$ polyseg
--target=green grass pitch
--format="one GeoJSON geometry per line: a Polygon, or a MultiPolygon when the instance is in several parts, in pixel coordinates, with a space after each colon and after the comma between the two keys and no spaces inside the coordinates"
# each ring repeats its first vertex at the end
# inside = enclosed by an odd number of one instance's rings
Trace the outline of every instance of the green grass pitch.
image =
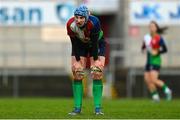
{"type": "Polygon", "coordinates": [[[104,119],[108,118],[115,119],[119,119],[121,118],[126,119],[131,118],[129,119],[152,118],[160,119],[173,118],[180,119],[180,101],[179,99],[175,99],[169,102],[163,100],[159,103],[155,103],[150,100],[146,99],[103,99],[103,112],[106,113],[102,116],[97,116],[93,114],[93,102],[92,98],[86,99],[83,100],[82,114],[77,116],[69,116],[68,114],[72,109],[73,103],[73,99],[69,98],[21,98],[17,99],[9,98],[0,98],[0,119],[6,118],[11,119],[11,118],[20,119],[42,119],[40,118],[47,119],[62,119],[60,118],[67,119],[67,118],[74,119],[82,118],[91,119],[100,119],[100,118],[104,119]]]}

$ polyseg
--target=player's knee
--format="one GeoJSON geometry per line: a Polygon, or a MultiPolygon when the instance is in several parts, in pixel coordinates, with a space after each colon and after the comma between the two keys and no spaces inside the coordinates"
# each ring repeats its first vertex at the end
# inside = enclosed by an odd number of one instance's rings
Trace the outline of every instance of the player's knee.
{"type": "Polygon", "coordinates": [[[77,70],[73,70],[73,73],[74,79],[79,80],[85,79],[84,78],[84,74],[85,74],[83,69],[75,69],[77,70]]]}
{"type": "Polygon", "coordinates": [[[150,80],[148,77],[144,77],[144,81],[147,83],[151,81],[150,80]]]}
{"type": "Polygon", "coordinates": [[[153,84],[153,82],[150,78],[146,78],[148,79],[145,79],[146,84],[153,84]]]}
{"type": "Polygon", "coordinates": [[[158,79],[156,78],[152,78],[151,81],[152,83],[156,84],[158,79]]]}
{"type": "Polygon", "coordinates": [[[101,69],[97,67],[91,67],[91,78],[94,79],[102,79],[103,75],[103,73],[101,69]]]}

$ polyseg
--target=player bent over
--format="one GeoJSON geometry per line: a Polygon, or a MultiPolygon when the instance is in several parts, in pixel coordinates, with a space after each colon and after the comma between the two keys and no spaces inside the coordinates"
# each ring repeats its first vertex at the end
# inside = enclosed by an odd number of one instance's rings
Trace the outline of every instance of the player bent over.
{"type": "Polygon", "coordinates": [[[98,18],[94,16],[90,15],[87,7],[83,5],[77,7],[74,12],[74,17],[70,18],[67,23],[67,32],[70,38],[72,46],[72,71],[74,79],[72,84],[73,88],[74,104],[74,110],[68,114],[72,115],[76,115],[80,113],[81,113],[82,102],[83,92],[83,88],[82,81],[84,77],[84,69],[86,68],[87,58],[89,55],[90,57],[90,63],[91,77],[93,80],[93,90],[94,108],[95,106],[94,111],[96,115],[103,115],[102,111],[101,110],[101,105],[103,86],[102,82],[104,63],[105,65],[105,44],[106,44],[103,37],[103,32],[101,29],[100,22],[98,18]]]}

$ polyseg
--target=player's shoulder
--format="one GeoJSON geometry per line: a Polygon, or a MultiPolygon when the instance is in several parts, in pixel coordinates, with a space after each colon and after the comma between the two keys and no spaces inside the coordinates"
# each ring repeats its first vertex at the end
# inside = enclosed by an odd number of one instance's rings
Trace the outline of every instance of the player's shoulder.
{"type": "Polygon", "coordinates": [[[89,19],[94,25],[100,22],[98,18],[98,17],[91,15],[90,14],[89,19]]]}
{"type": "Polygon", "coordinates": [[[149,40],[151,39],[151,35],[148,33],[144,35],[144,41],[149,40]]]}
{"type": "Polygon", "coordinates": [[[165,41],[163,37],[160,35],[159,34],[159,38],[160,42],[164,42],[165,41]]]}
{"type": "Polygon", "coordinates": [[[67,22],[67,26],[70,26],[74,21],[74,17],[71,17],[67,22]]]}

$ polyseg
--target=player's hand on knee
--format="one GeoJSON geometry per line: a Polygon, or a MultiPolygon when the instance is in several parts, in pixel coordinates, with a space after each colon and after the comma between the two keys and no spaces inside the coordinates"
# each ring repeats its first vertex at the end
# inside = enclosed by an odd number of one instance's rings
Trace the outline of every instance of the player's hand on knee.
{"type": "Polygon", "coordinates": [[[72,67],[73,74],[76,80],[77,79],[83,79],[84,77],[84,71],[82,66],[80,62],[75,62],[72,67]]]}
{"type": "Polygon", "coordinates": [[[102,72],[102,69],[100,67],[96,66],[91,66],[91,73],[96,72],[94,73],[98,73],[102,72]]]}
{"type": "Polygon", "coordinates": [[[85,74],[83,69],[80,68],[75,70],[74,69],[73,74],[75,79],[83,79],[85,74]]]}
{"type": "Polygon", "coordinates": [[[91,78],[94,79],[102,79],[103,73],[102,69],[96,66],[92,66],[91,69],[91,78]]]}
{"type": "Polygon", "coordinates": [[[95,62],[94,60],[94,63],[91,67],[95,69],[101,69],[99,70],[103,71],[104,66],[100,60],[96,60],[95,62]]]}

